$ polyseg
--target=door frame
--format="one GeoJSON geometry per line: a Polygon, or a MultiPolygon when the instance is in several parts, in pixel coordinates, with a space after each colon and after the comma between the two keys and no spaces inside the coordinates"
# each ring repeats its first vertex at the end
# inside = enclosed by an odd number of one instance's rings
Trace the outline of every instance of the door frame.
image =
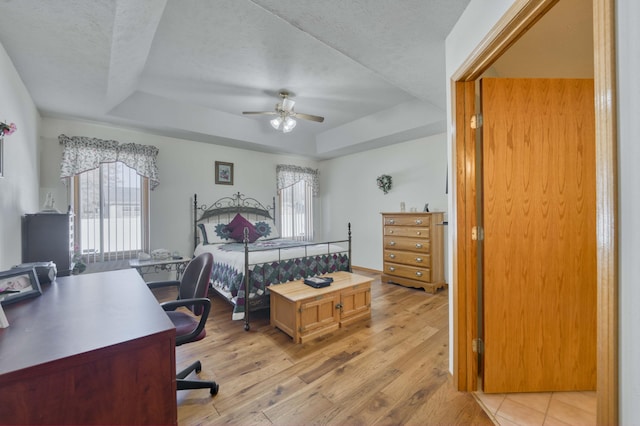
{"type": "MultiPolygon", "coordinates": [[[[453,200],[456,217],[453,250],[454,287],[453,304],[453,364],[454,382],[460,391],[477,391],[477,354],[474,350],[473,339],[477,338],[478,311],[477,300],[478,283],[477,272],[477,245],[471,237],[475,219],[476,197],[475,153],[471,154],[471,147],[475,142],[475,133],[464,124],[468,122],[471,82],[475,82],[486,69],[542,16],[555,5],[558,0],[517,0],[497,23],[451,78],[452,126],[455,131],[452,154],[455,167],[453,200]]],[[[592,0],[593,7],[596,144],[596,217],[597,275],[597,424],[618,424],[618,296],[619,290],[617,266],[618,262],[617,136],[615,42],[615,0],[592,0]]]]}

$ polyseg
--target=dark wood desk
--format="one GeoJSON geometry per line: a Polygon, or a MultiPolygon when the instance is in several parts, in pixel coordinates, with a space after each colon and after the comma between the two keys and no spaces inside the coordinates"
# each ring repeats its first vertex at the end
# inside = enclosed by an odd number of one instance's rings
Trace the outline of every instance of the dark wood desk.
{"type": "Polygon", "coordinates": [[[177,424],[175,369],[175,328],[135,269],[124,270],[59,278],[54,283],[43,286],[44,295],[4,307],[10,326],[0,331],[0,424],[177,424]]]}

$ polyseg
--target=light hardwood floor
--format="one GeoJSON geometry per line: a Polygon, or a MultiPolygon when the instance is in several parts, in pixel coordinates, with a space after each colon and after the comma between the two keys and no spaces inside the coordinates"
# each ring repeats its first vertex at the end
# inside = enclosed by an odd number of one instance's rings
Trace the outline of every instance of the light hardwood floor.
{"type": "MultiPolygon", "coordinates": [[[[494,424],[470,394],[455,391],[448,370],[448,292],[441,291],[434,295],[417,290],[380,282],[380,276],[366,271],[353,271],[374,278],[372,289],[372,318],[303,344],[294,344],[291,338],[269,325],[268,311],[254,315],[249,333],[244,331],[242,321],[231,321],[231,307],[217,297],[212,297],[213,306],[205,340],[176,348],[177,368],[185,367],[197,358],[204,363],[200,378],[216,380],[220,386],[219,394],[212,398],[206,389],[177,392],[179,425],[248,424],[286,425],[327,424],[372,425],[377,424],[470,424],[489,425],[494,424]]],[[[171,298],[171,294],[159,293],[158,298],[163,301],[171,298]]]]}

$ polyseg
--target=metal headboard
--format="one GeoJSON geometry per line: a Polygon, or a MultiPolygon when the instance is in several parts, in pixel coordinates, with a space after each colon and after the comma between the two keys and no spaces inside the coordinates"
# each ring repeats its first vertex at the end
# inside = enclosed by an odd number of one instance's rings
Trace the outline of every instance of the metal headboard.
{"type": "Polygon", "coordinates": [[[271,206],[266,207],[256,199],[237,192],[231,196],[220,198],[209,205],[203,204],[198,206],[197,194],[194,194],[193,201],[193,215],[194,249],[198,246],[199,240],[197,229],[197,223],[207,222],[214,218],[227,217],[230,221],[237,213],[242,213],[258,217],[262,217],[272,219],[275,223],[276,210],[275,195],[273,198],[271,206]],[[198,212],[202,212],[199,217],[198,212]]]}

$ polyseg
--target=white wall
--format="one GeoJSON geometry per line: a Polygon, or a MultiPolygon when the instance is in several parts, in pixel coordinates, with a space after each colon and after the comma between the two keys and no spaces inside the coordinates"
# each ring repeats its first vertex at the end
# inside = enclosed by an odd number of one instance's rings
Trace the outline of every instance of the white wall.
{"type": "Polygon", "coordinates": [[[159,148],[158,164],[160,172],[160,184],[151,194],[151,248],[165,248],[186,255],[192,255],[192,195],[197,192],[199,203],[208,203],[238,191],[270,205],[275,194],[275,169],[277,164],[293,164],[305,167],[320,168],[321,183],[317,209],[316,240],[342,240],[347,238],[347,223],[352,221],[354,265],[382,270],[381,211],[399,211],[400,202],[405,201],[407,209],[414,207],[421,211],[427,201],[431,211],[445,211],[447,200],[445,192],[446,160],[446,140],[443,134],[318,163],[313,160],[297,157],[261,153],[209,144],[163,137],[113,126],[70,120],[43,118],[41,134],[41,200],[49,192],[53,193],[58,209],[65,211],[69,202],[65,185],[59,179],[59,167],[62,150],[57,138],[62,133],[68,136],[85,136],[154,145],[159,148]],[[234,163],[234,186],[215,185],[214,164],[216,160],[234,163]],[[376,177],[384,173],[392,175],[394,182],[392,190],[385,196],[376,186],[376,177]]]}
{"type": "Polygon", "coordinates": [[[425,203],[429,203],[429,211],[447,211],[447,197],[445,193],[446,177],[446,138],[444,134],[402,143],[330,160],[322,162],[320,167],[324,240],[341,240],[346,238],[347,223],[351,221],[353,238],[352,251],[353,265],[382,271],[382,225],[381,212],[400,212],[400,202],[405,201],[407,212],[412,206],[422,211],[425,203]],[[392,188],[386,196],[377,186],[376,177],[383,174],[392,175],[392,188]]]}
{"type": "Polygon", "coordinates": [[[0,177],[0,270],[5,270],[16,264],[21,263],[21,216],[26,213],[32,213],[39,210],[38,199],[39,175],[38,152],[38,131],[40,118],[28,92],[1,44],[0,47],[0,121],[8,123],[16,123],[18,131],[4,138],[4,177],[0,177]]]}
{"type": "Polygon", "coordinates": [[[78,121],[44,118],[42,126],[42,179],[41,198],[51,191],[55,196],[57,208],[61,210],[69,204],[66,188],[58,179],[62,148],[57,139],[60,134],[71,136],[84,136],[157,146],[159,150],[158,161],[160,184],[150,195],[151,211],[151,249],[164,248],[190,257],[193,253],[193,194],[198,194],[198,204],[209,204],[221,197],[230,196],[238,191],[247,196],[254,197],[266,206],[272,204],[276,191],[275,169],[277,164],[293,164],[305,167],[318,167],[317,162],[300,157],[268,154],[179,139],[158,136],[147,133],[105,125],[78,121]],[[215,185],[214,161],[234,162],[234,185],[215,185]]]}
{"type": "MultiPolygon", "coordinates": [[[[640,4],[635,0],[616,0],[616,16],[618,89],[619,203],[618,231],[619,239],[620,341],[619,345],[620,367],[620,424],[635,424],[640,417],[640,372],[638,361],[640,357],[640,333],[637,326],[640,322],[640,287],[637,283],[640,276],[640,263],[637,258],[640,251],[640,171],[637,165],[640,161],[640,145],[637,140],[640,133],[640,120],[636,119],[640,111],[640,85],[636,76],[640,74],[640,54],[638,54],[637,41],[640,36],[637,23],[640,19],[640,4]]],[[[463,15],[449,35],[446,42],[447,110],[452,114],[451,78],[495,24],[517,0],[494,0],[490,2],[482,0],[471,0],[463,15]]],[[[452,126],[452,119],[449,115],[447,140],[449,163],[454,164],[452,145],[455,136],[452,126]]],[[[455,214],[449,214],[450,242],[455,236],[455,214]]],[[[449,197],[449,212],[455,212],[454,199],[449,197]]],[[[450,295],[456,290],[454,282],[450,295]]]]}
{"type": "Polygon", "coordinates": [[[638,257],[640,250],[640,167],[640,144],[638,140],[640,133],[640,84],[637,79],[640,74],[640,51],[638,47],[640,32],[638,25],[640,18],[640,3],[636,0],[617,0],[617,43],[619,158],[619,242],[620,325],[620,424],[636,424],[640,418],[640,366],[640,332],[638,328],[640,321],[640,285],[638,285],[640,274],[640,264],[638,257]]]}

